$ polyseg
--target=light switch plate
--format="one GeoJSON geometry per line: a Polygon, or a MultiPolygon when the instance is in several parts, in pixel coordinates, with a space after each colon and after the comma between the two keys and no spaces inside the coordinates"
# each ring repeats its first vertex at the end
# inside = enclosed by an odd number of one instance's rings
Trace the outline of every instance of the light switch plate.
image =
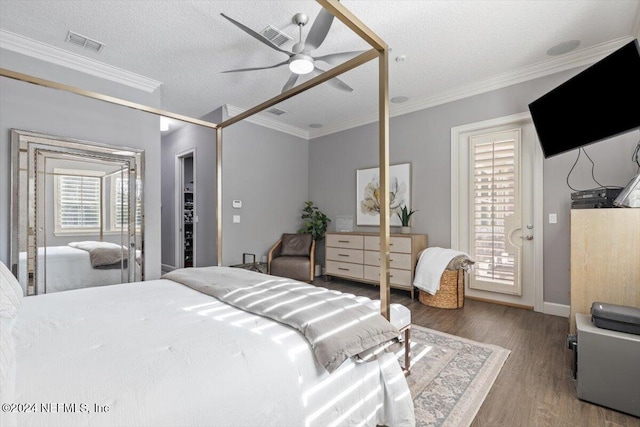
{"type": "Polygon", "coordinates": [[[242,208],[242,201],[240,200],[233,200],[232,203],[232,207],[237,209],[242,208]]]}
{"type": "Polygon", "coordinates": [[[240,215],[233,215],[233,223],[240,223],[240,215]]]}
{"type": "Polygon", "coordinates": [[[552,213],[550,214],[549,215],[549,224],[556,224],[557,222],[557,214],[553,213],[552,213]]]}

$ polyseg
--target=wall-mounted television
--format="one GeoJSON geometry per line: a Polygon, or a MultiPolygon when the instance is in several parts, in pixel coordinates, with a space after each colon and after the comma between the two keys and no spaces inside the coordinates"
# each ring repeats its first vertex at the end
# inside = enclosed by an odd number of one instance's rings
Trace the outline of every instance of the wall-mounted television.
{"type": "Polygon", "coordinates": [[[529,108],[545,158],[552,156],[635,129],[640,127],[640,47],[637,39],[617,50],[551,91],[529,104],[529,108]]]}

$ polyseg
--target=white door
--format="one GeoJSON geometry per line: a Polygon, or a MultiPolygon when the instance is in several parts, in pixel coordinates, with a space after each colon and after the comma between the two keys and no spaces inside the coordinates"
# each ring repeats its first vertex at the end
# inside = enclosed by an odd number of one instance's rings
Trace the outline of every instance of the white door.
{"type": "Polygon", "coordinates": [[[528,113],[454,128],[452,134],[452,246],[469,254],[476,262],[474,270],[467,276],[467,296],[503,302],[519,306],[532,307],[539,311],[543,310],[542,291],[542,158],[534,129],[528,113]]]}

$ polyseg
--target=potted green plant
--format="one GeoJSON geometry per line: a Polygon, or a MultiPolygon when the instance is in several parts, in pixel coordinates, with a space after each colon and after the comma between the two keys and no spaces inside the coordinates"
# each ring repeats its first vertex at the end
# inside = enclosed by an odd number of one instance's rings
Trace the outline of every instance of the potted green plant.
{"type": "MultiPolygon", "coordinates": [[[[297,231],[300,233],[309,233],[316,242],[316,260],[320,256],[320,252],[318,242],[324,240],[328,225],[331,220],[328,216],[321,211],[315,206],[313,201],[306,201],[301,217],[304,221],[304,226],[297,231]]],[[[315,268],[315,276],[320,276],[322,271],[322,265],[316,261],[315,268]]]]}
{"type": "Polygon", "coordinates": [[[309,233],[316,242],[324,239],[327,230],[328,224],[331,220],[328,216],[321,211],[315,206],[313,201],[306,201],[301,217],[304,221],[304,227],[298,230],[299,233],[309,233]]]}
{"type": "Polygon", "coordinates": [[[405,205],[401,207],[400,212],[396,212],[401,222],[402,228],[402,233],[409,233],[410,231],[410,222],[411,216],[418,210],[412,210],[408,209],[406,205],[405,205]]]}

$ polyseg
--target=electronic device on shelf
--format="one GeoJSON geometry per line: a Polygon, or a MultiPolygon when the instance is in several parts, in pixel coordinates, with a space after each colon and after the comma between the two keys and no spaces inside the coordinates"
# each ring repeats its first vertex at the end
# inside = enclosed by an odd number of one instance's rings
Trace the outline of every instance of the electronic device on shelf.
{"type": "Polygon", "coordinates": [[[594,189],[572,192],[571,197],[572,201],[571,206],[572,209],[606,208],[615,208],[614,201],[621,192],[622,188],[610,188],[604,187],[594,189]]]}
{"type": "Polygon", "coordinates": [[[640,127],[640,114],[638,114],[638,101],[640,97],[640,46],[637,38],[536,100],[528,105],[545,158],[555,155],[635,129],[640,127]]]}
{"type": "Polygon", "coordinates": [[[576,191],[571,193],[571,199],[579,201],[584,199],[584,201],[598,199],[609,199],[613,200],[619,195],[622,190],[621,188],[608,188],[599,188],[587,190],[580,191],[576,191]]]}

